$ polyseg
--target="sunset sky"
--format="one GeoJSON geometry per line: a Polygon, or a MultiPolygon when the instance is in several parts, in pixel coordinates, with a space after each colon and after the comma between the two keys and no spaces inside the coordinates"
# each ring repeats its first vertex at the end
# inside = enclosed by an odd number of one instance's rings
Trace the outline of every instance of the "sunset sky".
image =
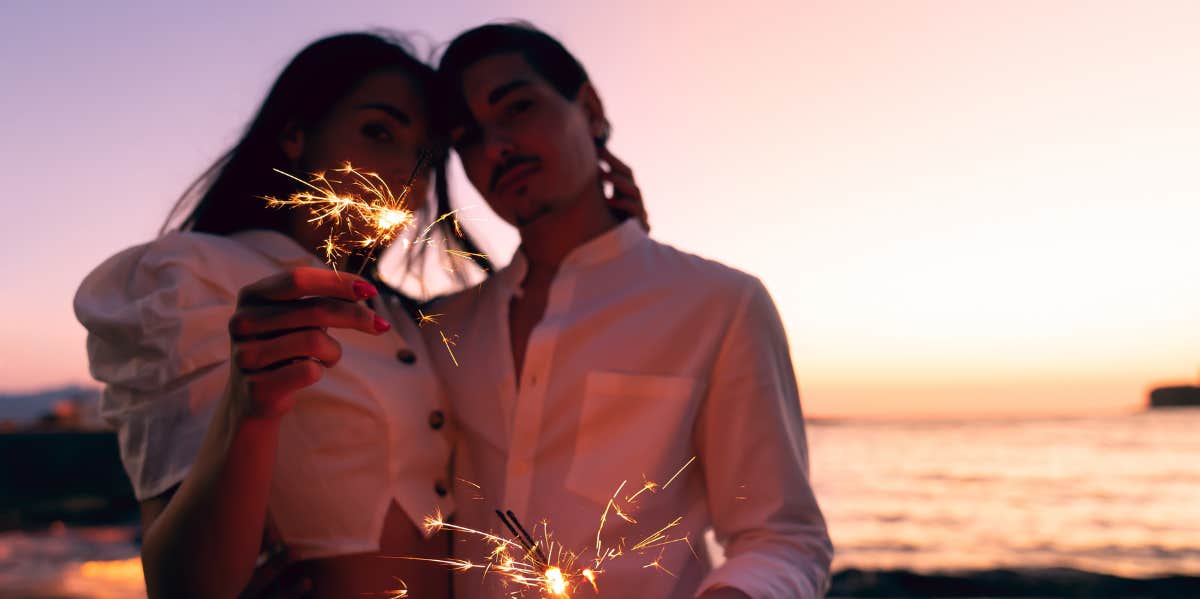
{"type": "MultiPolygon", "coordinates": [[[[501,18],[526,18],[563,40],[589,69],[614,126],[612,149],[635,169],[658,239],[751,272],[767,282],[788,329],[808,415],[943,416],[986,414],[1115,412],[1139,407],[1152,383],[1196,381],[1200,361],[1200,2],[647,2],[624,0],[576,6],[551,0],[516,2],[217,2],[176,6],[145,2],[103,3],[9,0],[0,7],[0,186],[4,191],[0,359],[0,393],[88,381],[83,332],[70,308],[81,278],[109,254],[152,238],[179,192],[236,138],[279,70],[307,41],[343,30],[379,26],[426,34],[425,48],[444,42],[466,27],[501,18]]],[[[510,255],[515,238],[478,208],[476,225],[502,262],[510,255]]],[[[454,190],[462,204],[480,202],[461,178],[454,190]]]]}

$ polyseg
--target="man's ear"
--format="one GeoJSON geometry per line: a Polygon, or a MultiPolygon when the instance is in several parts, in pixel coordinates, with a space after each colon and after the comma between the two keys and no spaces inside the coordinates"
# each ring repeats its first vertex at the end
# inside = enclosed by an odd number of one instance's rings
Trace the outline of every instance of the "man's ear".
{"type": "Polygon", "coordinates": [[[303,129],[293,122],[288,124],[280,138],[280,148],[289,161],[293,166],[299,163],[299,160],[303,153],[304,147],[304,134],[303,129]]]}
{"type": "Polygon", "coordinates": [[[583,109],[588,122],[589,132],[598,147],[605,145],[611,133],[611,127],[605,115],[603,105],[593,85],[589,82],[584,82],[577,96],[577,100],[583,109]]]}

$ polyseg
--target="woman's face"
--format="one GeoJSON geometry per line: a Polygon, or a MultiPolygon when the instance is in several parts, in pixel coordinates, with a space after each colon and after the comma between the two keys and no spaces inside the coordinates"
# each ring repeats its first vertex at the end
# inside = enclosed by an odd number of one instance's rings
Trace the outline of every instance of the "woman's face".
{"type": "MultiPolygon", "coordinates": [[[[281,142],[282,149],[292,163],[296,175],[302,177],[312,173],[325,172],[333,179],[338,179],[333,171],[349,162],[357,171],[379,174],[396,195],[414,170],[421,150],[430,148],[430,115],[425,90],[416,80],[400,70],[383,70],[369,75],[349,94],[336,103],[325,118],[306,130],[293,132],[281,142]]],[[[418,176],[408,197],[409,210],[421,209],[428,196],[429,169],[425,168],[418,176]]]]}

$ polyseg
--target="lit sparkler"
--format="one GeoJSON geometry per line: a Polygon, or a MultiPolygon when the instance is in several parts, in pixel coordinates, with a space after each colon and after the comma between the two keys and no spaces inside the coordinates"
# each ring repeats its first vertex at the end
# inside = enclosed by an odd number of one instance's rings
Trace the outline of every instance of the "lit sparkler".
{"type": "MultiPolygon", "coordinates": [[[[397,239],[403,232],[416,223],[415,212],[410,208],[409,201],[414,182],[430,158],[429,152],[422,151],[409,177],[396,194],[379,174],[357,170],[348,162],[334,172],[345,175],[345,180],[332,179],[325,173],[316,173],[307,181],[279,169],[275,171],[301,184],[306,188],[284,199],[264,197],[270,208],[306,208],[312,213],[308,221],[317,225],[332,225],[328,236],[317,249],[330,267],[336,269],[340,260],[351,253],[366,250],[366,255],[356,274],[361,274],[379,248],[397,239]]],[[[455,236],[464,237],[456,209],[439,216],[412,239],[404,238],[405,247],[434,244],[432,233],[435,226],[444,221],[450,220],[455,236]]],[[[466,260],[487,259],[485,254],[447,247],[444,252],[453,257],[466,260]]],[[[443,343],[455,366],[459,365],[452,349],[457,335],[449,336],[439,330],[443,343]]],[[[418,312],[417,325],[436,324],[441,314],[426,314],[418,312]]]]}
{"type": "MultiPolygon", "coordinates": [[[[589,586],[599,593],[598,579],[604,572],[604,564],[633,555],[642,555],[654,549],[658,550],[655,558],[641,567],[676,576],[661,563],[668,545],[684,543],[695,553],[687,536],[673,537],[670,531],[680,525],[684,518],[678,517],[630,546],[623,537],[616,545],[605,545],[603,533],[610,512],[631,523],[637,522],[627,513],[642,493],[665,489],[694,461],[694,457],[685,464],[661,487],[652,481],[647,481],[639,492],[624,498],[627,505],[622,508],[618,499],[627,482],[621,482],[603,511],[597,531],[594,555],[587,556],[591,548],[578,552],[571,551],[552,538],[547,521],[540,522],[541,537],[530,534],[511,511],[497,513],[512,537],[507,537],[446,522],[440,512],[425,518],[423,525],[428,532],[453,531],[477,538],[492,546],[487,557],[480,561],[462,559],[400,558],[439,564],[460,572],[476,570],[501,576],[506,583],[515,587],[514,597],[530,594],[540,597],[571,598],[573,589],[589,586]]],[[[477,490],[479,485],[463,480],[477,490]]]]}
{"type": "Polygon", "coordinates": [[[428,152],[422,152],[410,176],[396,194],[379,174],[357,170],[348,162],[334,172],[347,176],[345,180],[332,179],[325,173],[315,173],[308,182],[279,169],[275,171],[300,183],[307,188],[284,199],[265,197],[269,207],[282,208],[308,208],[312,214],[309,222],[319,225],[332,224],[333,228],[320,249],[327,263],[336,268],[337,261],[355,249],[368,251],[359,274],[370,261],[379,247],[393,241],[403,231],[415,222],[415,213],[409,206],[409,198],[415,180],[430,158],[428,152]]]}

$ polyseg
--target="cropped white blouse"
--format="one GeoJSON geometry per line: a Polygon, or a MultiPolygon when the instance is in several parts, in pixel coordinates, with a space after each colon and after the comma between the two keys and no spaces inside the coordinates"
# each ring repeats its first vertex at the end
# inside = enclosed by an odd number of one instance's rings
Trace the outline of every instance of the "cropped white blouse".
{"type": "MultiPolygon", "coordinates": [[[[280,233],[258,230],[226,236],[178,232],[126,250],[105,261],[83,281],[74,301],[77,317],[88,330],[87,346],[92,376],[104,383],[101,413],[117,430],[123,463],[139,500],[154,497],[181,483],[195,459],[229,375],[230,342],[226,328],[241,287],[292,266],[322,266],[320,260],[280,233]]],[[[298,393],[294,409],[283,417],[268,512],[291,550],[301,559],[377,551],[385,517],[393,499],[415,523],[437,510],[450,515],[454,507],[446,493],[450,451],[442,394],[416,325],[396,301],[378,297],[371,306],[393,324],[392,332],[379,336],[344,330],[329,331],[343,346],[343,359],[316,384],[298,393]]]]}

